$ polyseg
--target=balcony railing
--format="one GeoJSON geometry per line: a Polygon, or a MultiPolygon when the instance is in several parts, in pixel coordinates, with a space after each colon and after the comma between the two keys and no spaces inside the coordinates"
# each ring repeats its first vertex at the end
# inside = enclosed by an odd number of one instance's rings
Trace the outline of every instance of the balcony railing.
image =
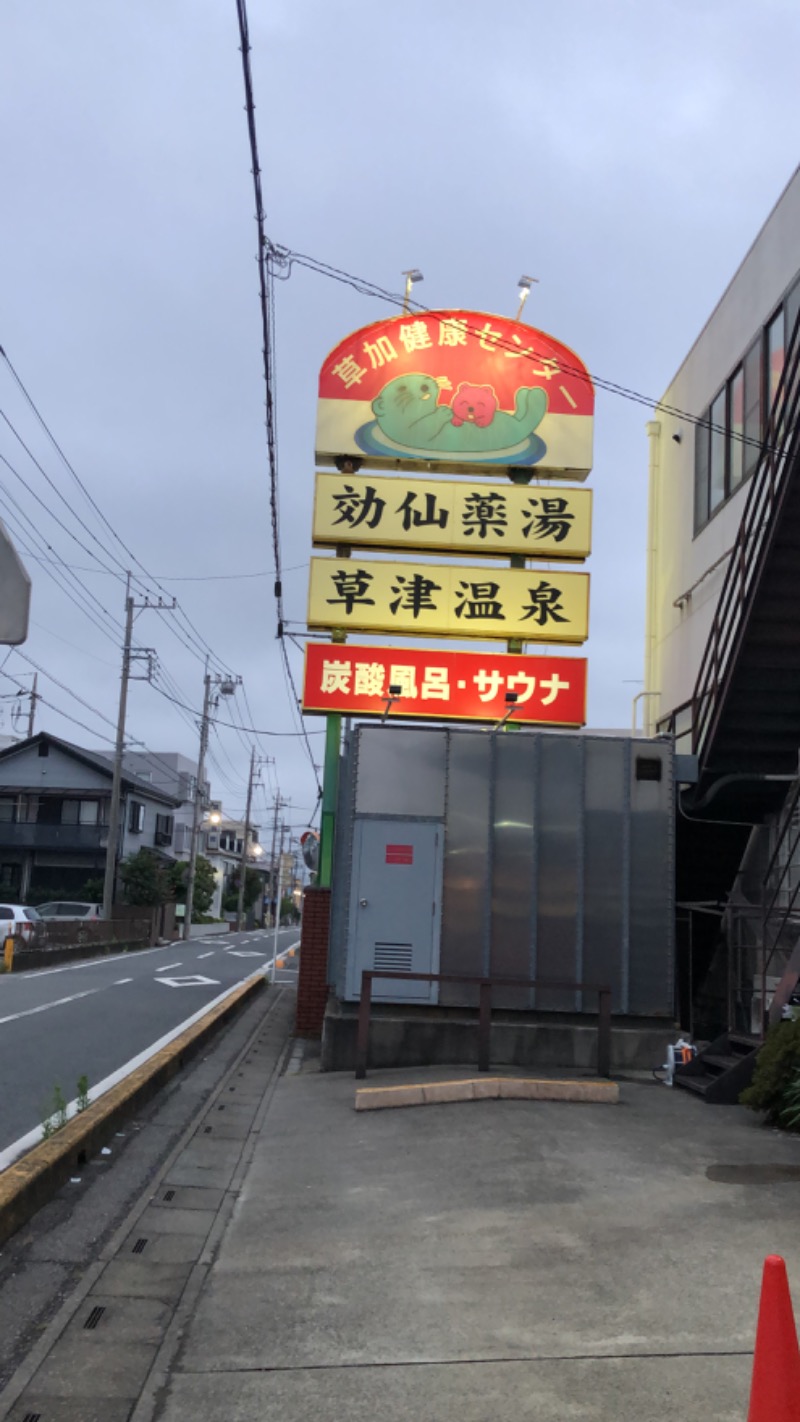
{"type": "Polygon", "coordinates": [[[43,824],[32,822],[0,822],[0,849],[28,849],[73,852],[92,852],[106,848],[108,830],[106,826],[88,825],[43,824]]]}

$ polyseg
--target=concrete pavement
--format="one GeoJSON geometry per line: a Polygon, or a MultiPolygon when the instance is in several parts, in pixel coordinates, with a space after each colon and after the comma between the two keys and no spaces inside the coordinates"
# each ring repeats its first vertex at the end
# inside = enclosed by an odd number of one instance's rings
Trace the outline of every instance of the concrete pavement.
{"type": "Polygon", "coordinates": [[[656,1085],[624,1084],[619,1107],[499,1101],[356,1116],[352,1079],[302,1074],[283,1078],[270,1104],[233,1217],[187,1327],[155,1415],[165,1422],[326,1419],[485,1422],[489,1419],[616,1419],[620,1422],[662,1422],[667,1415],[741,1422],[746,1413],[760,1274],[765,1253],[784,1252],[800,1303],[800,1142],[765,1131],[739,1108],[714,1108],[656,1085]]]}
{"type": "MultiPolygon", "coordinates": [[[[511,1419],[661,1422],[667,1416],[742,1422],[746,1410],[761,1270],[766,1253],[782,1252],[800,1303],[800,1141],[765,1130],[740,1108],[715,1108],[655,1084],[622,1082],[619,1106],[498,1100],[356,1115],[353,1078],[318,1074],[313,1065],[265,1080],[255,1048],[214,1107],[239,1105],[196,1130],[138,1215],[9,1416],[39,1411],[44,1422],[103,1417],[108,1422],[240,1422],[373,1421],[482,1422],[511,1419]],[[94,1302],[103,1315],[87,1335],[94,1302]]],[[[398,1079],[392,1073],[371,1073],[371,1085],[398,1079]]]]}

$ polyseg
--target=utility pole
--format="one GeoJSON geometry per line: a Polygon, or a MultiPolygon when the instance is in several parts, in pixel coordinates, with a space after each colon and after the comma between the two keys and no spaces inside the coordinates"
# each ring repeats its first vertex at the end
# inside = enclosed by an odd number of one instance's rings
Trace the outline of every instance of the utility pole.
{"type": "Polygon", "coordinates": [[[126,583],[125,611],[126,615],[122,662],[121,679],[109,818],[103,893],[102,915],[104,919],[111,919],[114,891],[119,833],[120,797],[130,663],[134,605],[130,592],[131,576],[128,571],[126,583]]]}
{"type": "Polygon", "coordinates": [[[185,942],[190,939],[198,850],[199,834],[204,792],[205,761],[209,736],[209,720],[212,701],[212,689],[223,695],[233,695],[236,685],[242,680],[210,675],[206,661],[203,706],[200,730],[200,739],[197,774],[195,786],[189,860],[187,876],[185,910],[182,936],[185,942]]]}
{"type": "Polygon", "coordinates": [[[237,908],[236,931],[241,932],[244,909],[244,899],[248,849],[249,829],[253,789],[256,766],[256,753],[254,744],[251,751],[250,767],[246,802],[245,819],[240,866],[237,908]]]}
{"type": "MultiPolygon", "coordinates": [[[[133,611],[151,608],[171,610],[176,606],[176,599],[167,604],[160,596],[155,603],[146,597],[138,604],[131,595],[131,574],[129,570],[126,577],[125,622],[118,717],[114,757],[104,879],[102,917],[111,918],[114,895],[120,822],[122,766],[124,749],[128,688],[131,677],[131,661],[145,657],[152,666],[153,652],[149,649],[132,650],[133,611]]],[[[29,724],[32,728],[37,684],[34,678],[29,724]]]]}
{"type": "MultiPolygon", "coordinates": [[[[276,966],[278,954],[278,940],[280,925],[280,909],[282,886],[282,870],[283,842],[286,826],[282,822],[280,832],[279,852],[276,869],[275,904],[275,916],[272,965],[271,969],[270,980],[274,985],[276,973],[276,966]]],[[[279,797],[276,797],[276,811],[273,838],[273,854],[275,834],[277,830],[277,817],[279,801],[279,797]]],[[[284,802],[285,806],[290,802],[284,802]]]]}
{"type": "Polygon", "coordinates": [[[27,732],[27,737],[32,738],[34,731],[35,713],[36,703],[38,699],[38,672],[34,672],[32,688],[30,695],[30,701],[27,732]]]}

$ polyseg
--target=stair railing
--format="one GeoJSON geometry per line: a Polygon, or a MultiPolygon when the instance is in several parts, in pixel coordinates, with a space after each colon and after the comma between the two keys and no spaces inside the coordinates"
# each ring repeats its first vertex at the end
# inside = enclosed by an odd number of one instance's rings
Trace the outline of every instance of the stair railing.
{"type": "Polygon", "coordinates": [[[786,495],[800,440],[800,316],[798,312],[787,348],[785,361],[769,416],[766,432],[727,569],[693,693],[692,744],[702,769],[717,729],[728,684],[738,656],[748,618],[776,533],[778,511],[786,495]]]}

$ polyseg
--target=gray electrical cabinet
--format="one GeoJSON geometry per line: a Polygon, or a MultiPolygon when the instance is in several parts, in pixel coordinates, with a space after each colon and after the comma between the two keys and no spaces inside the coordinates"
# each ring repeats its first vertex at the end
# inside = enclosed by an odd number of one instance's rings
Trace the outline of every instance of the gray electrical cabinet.
{"type": "MultiPolygon", "coordinates": [[[[539,989],[498,986],[492,995],[495,1008],[575,1013],[596,1012],[596,994],[546,986],[557,980],[610,985],[615,1014],[671,1017],[674,1009],[673,891],[673,751],[669,741],[573,733],[358,725],[351,734],[342,770],[331,931],[331,978],[335,993],[344,1003],[358,999],[363,968],[539,980],[539,989]]],[[[375,979],[374,1000],[461,1006],[477,1004],[477,986],[455,983],[427,984],[375,979]]]]}

